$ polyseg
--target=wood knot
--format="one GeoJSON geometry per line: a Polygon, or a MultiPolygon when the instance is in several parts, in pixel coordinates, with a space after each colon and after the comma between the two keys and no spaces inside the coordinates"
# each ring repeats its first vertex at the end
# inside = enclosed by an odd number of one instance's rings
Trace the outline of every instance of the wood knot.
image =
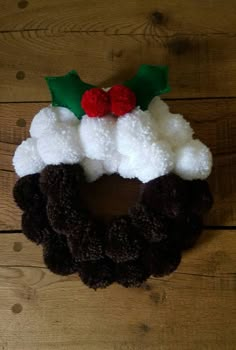
{"type": "Polygon", "coordinates": [[[192,49],[192,45],[191,41],[187,38],[172,38],[168,43],[169,50],[174,54],[177,55],[181,55],[192,49]]]}
{"type": "Polygon", "coordinates": [[[21,118],[20,118],[16,121],[16,125],[19,127],[25,127],[26,126],[26,122],[25,119],[21,118]]]}
{"type": "Polygon", "coordinates": [[[19,80],[23,80],[25,77],[25,73],[22,71],[18,71],[16,74],[16,79],[19,80]]]}
{"type": "Polygon", "coordinates": [[[18,304],[14,304],[11,309],[13,313],[17,314],[22,312],[23,308],[22,305],[17,303],[18,304]]]}
{"type": "Polygon", "coordinates": [[[151,329],[151,327],[144,323],[142,323],[138,325],[139,330],[140,330],[144,333],[148,333],[151,329]]]}
{"type": "Polygon", "coordinates": [[[20,252],[21,251],[23,247],[21,242],[14,242],[13,249],[15,252],[20,252]]]}
{"type": "Polygon", "coordinates": [[[150,16],[152,24],[157,25],[162,25],[166,23],[167,21],[167,17],[164,16],[164,14],[158,11],[156,11],[150,14],[152,15],[150,16]]]}
{"type": "Polygon", "coordinates": [[[22,0],[18,2],[18,8],[23,9],[27,7],[29,3],[27,2],[29,1],[23,0],[22,0]]]}

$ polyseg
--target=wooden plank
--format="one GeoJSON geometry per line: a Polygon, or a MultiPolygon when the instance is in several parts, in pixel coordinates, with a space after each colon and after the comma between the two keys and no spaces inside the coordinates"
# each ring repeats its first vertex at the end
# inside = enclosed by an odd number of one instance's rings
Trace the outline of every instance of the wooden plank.
{"type": "MultiPolygon", "coordinates": [[[[172,111],[176,112],[183,113],[191,123],[195,131],[197,136],[211,148],[214,154],[214,161],[215,165],[210,181],[215,200],[215,205],[205,222],[209,225],[236,225],[236,195],[235,191],[236,185],[236,156],[234,155],[236,151],[236,99],[230,99],[216,100],[190,100],[168,101],[172,111]],[[227,181],[224,180],[227,173],[227,181]]],[[[0,186],[0,230],[9,230],[20,229],[20,212],[16,207],[12,198],[12,189],[14,185],[16,177],[8,171],[13,171],[12,164],[12,156],[17,143],[18,144],[27,137],[32,117],[36,112],[47,104],[30,103],[0,104],[0,168],[1,170],[0,175],[2,186],[0,186]]],[[[135,199],[138,188],[136,182],[123,182],[116,178],[113,182],[109,181],[109,188],[112,192],[116,189],[113,197],[117,199],[111,203],[109,191],[107,191],[108,183],[103,181],[96,190],[107,194],[102,205],[95,201],[95,208],[99,209],[102,215],[115,215],[126,212],[128,203],[131,206],[131,201],[135,199]]]]}
{"type": "Polygon", "coordinates": [[[236,290],[235,279],[236,253],[234,231],[208,231],[203,236],[198,245],[184,256],[181,264],[177,271],[168,277],[159,279],[150,279],[139,289],[126,289],[117,285],[95,292],[82,285],[77,276],[62,277],[51,274],[47,269],[37,266],[41,248],[30,247],[19,235],[2,235],[0,239],[3,243],[0,256],[0,315],[0,344],[2,349],[13,350],[49,350],[53,349],[64,350],[119,350],[194,349],[233,350],[236,346],[235,327],[236,317],[235,294],[236,290]],[[13,241],[22,241],[22,251],[15,251],[12,247],[13,241]],[[21,254],[25,255],[21,262],[21,254]],[[23,251],[27,248],[27,254],[23,251]]]}
{"type": "Polygon", "coordinates": [[[75,31],[83,31],[87,32],[100,31],[110,34],[155,35],[155,34],[170,35],[177,33],[200,34],[235,33],[236,4],[234,0],[228,0],[223,2],[219,0],[212,1],[206,0],[200,2],[196,0],[190,1],[176,0],[169,2],[162,0],[158,1],[158,3],[154,0],[149,0],[148,4],[142,1],[132,0],[128,2],[122,0],[115,2],[110,7],[110,0],[90,1],[89,6],[86,0],[77,1],[73,0],[68,1],[60,0],[22,1],[9,0],[0,2],[0,30],[3,31],[39,29],[49,29],[54,32],[75,31]]]}
{"type": "Polygon", "coordinates": [[[173,91],[167,96],[171,98],[208,97],[221,97],[236,96],[235,62],[236,58],[235,36],[227,34],[211,35],[179,35],[171,37],[157,35],[153,36],[138,35],[133,37],[125,35],[112,36],[97,32],[88,34],[79,32],[67,33],[59,32],[55,34],[47,30],[40,31],[29,31],[0,33],[0,45],[1,49],[0,64],[1,83],[0,88],[0,102],[47,101],[51,98],[43,78],[48,75],[62,75],[74,68],[79,71],[81,78],[96,85],[108,86],[112,84],[121,82],[135,74],[140,64],[168,64],[170,68],[170,83],[173,91]]]}

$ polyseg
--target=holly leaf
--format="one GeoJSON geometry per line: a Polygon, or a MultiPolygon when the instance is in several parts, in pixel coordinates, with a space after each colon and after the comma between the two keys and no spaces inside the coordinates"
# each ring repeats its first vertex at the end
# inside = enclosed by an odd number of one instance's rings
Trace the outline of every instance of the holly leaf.
{"type": "Polygon", "coordinates": [[[143,63],[140,67],[137,73],[133,78],[129,80],[124,82],[124,85],[128,87],[135,93],[137,101],[137,105],[139,105],[142,110],[147,110],[148,106],[151,101],[155,96],[163,94],[169,92],[170,88],[168,84],[168,66],[144,65],[143,63]]]}
{"type": "Polygon", "coordinates": [[[52,105],[55,106],[65,107],[71,110],[75,115],[80,120],[85,113],[81,105],[81,100],[83,95],[85,91],[94,87],[94,86],[86,83],[82,81],[76,71],[72,70],[67,74],[63,76],[53,77],[46,77],[45,79],[49,88],[52,98],[52,105]]]}

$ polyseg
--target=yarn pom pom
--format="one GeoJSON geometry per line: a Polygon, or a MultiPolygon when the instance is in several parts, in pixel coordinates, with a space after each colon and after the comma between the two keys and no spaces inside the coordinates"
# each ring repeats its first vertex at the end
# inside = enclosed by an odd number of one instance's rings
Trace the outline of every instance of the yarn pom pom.
{"type": "Polygon", "coordinates": [[[110,101],[108,93],[103,90],[99,88],[92,88],[84,92],[81,101],[81,105],[84,110],[89,117],[101,117],[109,113],[110,109],[110,101]]]}
{"type": "Polygon", "coordinates": [[[137,237],[137,234],[131,224],[129,216],[125,216],[114,219],[110,226],[107,235],[107,240],[106,245],[105,254],[114,261],[118,263],[136,259],[139,255],[141,247],[140,242],[137,237]]]}
{"type": "Polygon", "coordinates": [[[37,209],[41,208],[44,203],[44,199],[39,187],[39,174],[35,174],[31,175],[28,175],[21,178],[17,181],[13,189],[13,194],[15,201],[20,208],[24,211],[24,210],[37,209]]]}
{"type": "Polygon", "coordinates": [[[199,179],[203,179],[207,178],[210,174],[212,166],[212,156],[210,150],[203,143],[198,140],[193,140],[177,150],[176,155],[175,173],[184,179],[189,180],[199,179]]]}
{"type": "Polygon", "coordinates": [[[133,91],[127,87],[123,85],[115,85],[108,91],[111,101],[111,109],[112,113],[116,116],[121,116],[132,111],[135,108],[136,104],[136,97],[133,91]]]}
{"type": "Polygon", "coordinates": [[[155,213],[159,215],[163,215],[169,218],[182,217],[184,216],[186,211],[188,200],[188,191],[187,187],[186,182],[174,174],[167,174],[169,175],[162,176],[147,183],[145,186],[142,196],[142,203],[155,213]]]}
{"type": "Polygon", "coordinates": [[[28,211],[22,214],[22,230],[25,236],[31,241],[36,243],[37,244],[41,244],[45,242],[50,236],[53,233],[48,221],[46,213],[45,206],[38,211],[28,211]]]}
{"type": "Polygon", "coordinates": [[[43,136],[38,139],[37,144],[37,148],[40,155],[45,164],[50,164],[57,165],[62,163],[69,164],[73,164],[79,162],[83,156],[78,138],[77,127],[66,123],[58,123],[55,128],[47,130],[43,135],[43,136]]]}
{"type": "Polygon", "coordinates": [[[118,283],[127,288],[130,287],[139,287],[150,275],[147,269],[144,265],[141,259],[137,259],[139,260],[124,262],[126,263],[121,263],[116,265],[116,278],[118,283]]]}
{"type": "Polygon", "coordinates": [[[30,174],[34,174],[39,172],[43,169],[45,165],[37,150],[37,143],[36,139],[32,138],[28,138],[19,145],[16,149],[13,159],[13,164],[16,172],[18,176],[22,177],[30,174]]]}
{"type": "Polygon", "coordinates": [[[66,238],[62,235],[52,234],[44,245],[43,250],[44,261],[46,265],[53,273],[61,275],[68,275],[76,272],[78,267],[77,264],[73,258],[69,249],[66,238]]]}
{"type": "Polygon", "coordinates": [[[213,205],[213,197],[210,191],[209,185],[207,181],[201,180],[194,180],[188,182],[190,198],[191,198],[191,205],[192,213],[193,213],[200,216],[205,214],[210,210],[213,205]]]}
{"type": "Polygon", "coordinates": [[[143,205],[136,205],[136,206],[130,209],[130,213],[129,213],[133,224],[138,232],[139,231],[142,236],[149,242],[159,242],[166,238],[167,236],[167,222],[160,216],[155,215],[143,205]]]}
{"type": "Polygon", "coordinates": [[[171,248],[166,244],[161,245],[158,243],[154,243],[150,245],[150,249],[145,252],[146,258],[146,265],[149,270],[150,274],[156,277],[161,277],[169,274],[173,272],[178,266],[181,260],[181,253],[180,249],[176,248],[175,249],[171,248]]]}
{"type": "Polygon", "coordinates": [[[79,275],[81,279],[87,286],[96,290],[98,288],[105,288],[114,282],[115,278],[114,269],[114,264],[113,264],[108,258],[95,261],[82,262],[79,268],[79,275]]]}

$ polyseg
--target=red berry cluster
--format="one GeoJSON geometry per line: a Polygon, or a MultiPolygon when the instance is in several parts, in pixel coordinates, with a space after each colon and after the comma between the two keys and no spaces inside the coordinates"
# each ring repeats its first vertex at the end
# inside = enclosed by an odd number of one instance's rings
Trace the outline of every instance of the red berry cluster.
{"type": "Polygon", "coordinates": [[[132,90],[125,86],[121,85],[114,85],[109,91],[105,91],[100,88],[92,88],[86,91],[82,96],[81,105],[85,112],[89,117],[100,117],[104,116],[109,113],[111,113],[118,117],[130,112],[135,108],[136,104],[136,97],[132,90]]]}

